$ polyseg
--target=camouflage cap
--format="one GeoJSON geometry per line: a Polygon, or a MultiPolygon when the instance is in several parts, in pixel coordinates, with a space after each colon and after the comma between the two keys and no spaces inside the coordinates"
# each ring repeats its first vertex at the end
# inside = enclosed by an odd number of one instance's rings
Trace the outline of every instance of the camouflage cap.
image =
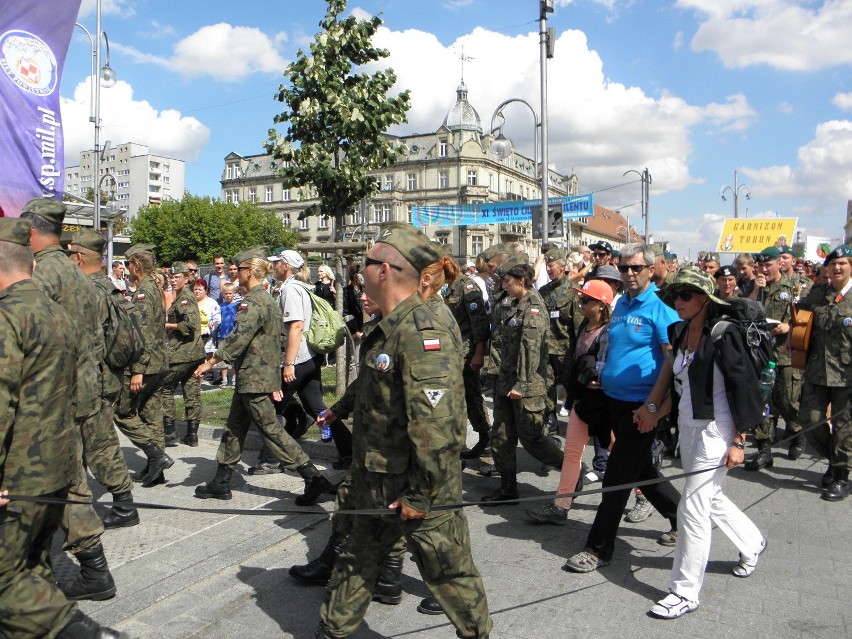
{"type": "Polygon", "coordinates": [[[173,263],[171,267],[168,271],[170,275],[181,274],[188,275],[189,270],[185,262],[179,261],[173,263]]]}
{"type": "Polygon", "coordinates": [[[30,243],[30,234],[31,224],[27,219],[11,218],[0,218],[0,241],[12,243],[27,247],[30,243]]]}
{"type": "Polygon", "coordinates": [[[480,253],[478,257],[481,257],[486,263],[494,257],[504,251],[501,251],[502,244],[497,244],[490,247],[481,253],[480,253]]]}
{"type": "Polygon", "coordinates": [[[403,223],[390,223],[382,225],[376,242],[388,244],[398,250],[403,257],[419,272],[426,267],[440,259],[441,255],[435,246],[425,234],[411,225],[403,223]]]}
{"type": "Polygon", "coordinates": [[[241,263],[254,259],[259,259],[267,262],[267,257],[269,254],[269,248],[266,246],[254,246],[238,253],[233,258],[233,263],[239,266],[241,263]]]}
{"type": "Polygon", "coordinates": [[[544,256],[545,261],[549,263],[554,261],[566,259],[565,253],[562,249],[558,248],[553,248],[548,251],[544,256]]]}
{"type": "Polygon", "coordinates": [[[706,261],[710,261],[719,263],[720,262],[720,258],[718,253],[716,252],[706,252],[705,255],[704,260],[706,261]]]}
{"type": "Polygon", "coordinates": [[[529,257],[527,253],[521,253],[512,255],[501,263],[495,271],[495,276],[501,280],[503,279],[508,271],[515,266],[525,264],[529,264],[529,257]]]}
{"type": "Polygon", "coordinates": [[[736,270],[733,266],[727,265],[729,266],[722,266],[714,272],[714,279],[717,279],[721,277],[734,277],[736,278],[738,274],[736,270]]]}
{"type": "Polygon", "coordinates": [[[772,246],[764,249],[758,254],[754,255],[755,262],[759,263],[763,263],[778,259],[780,255],[780,250],[776,247],[772,246]]]}
{"type": "Polygon", "coordinates": [[[664,289],[657,291],[657,295],[669,306],[673,306],[678,291],[685,289],[695,290],[709,297],[713,302],[724,305],[729,303],[714,295],[715,289],[715,281],[709,274],[694,266],[690,265],[679,270],[673,282],[664,289]]]}
{"type": "Polygon", "coordinates": [[[837,247],[831,251],[824,261],[824,266],[827,266],[832,260],[847,257],[852,257],[852,248],[850,245],[844,244],[837,247]]]}
{"type": "Polygon", "coordinates": [[[697,255],[697,259],[700,260],[704,260],[706,257],[707,253],[703,251],[699,251],[697,255]]]}
{"type": "Polygon", "coordinates": [[[156,246],[151,244],[138,243],[132,245],[125,253],[125,257],[129,259],[135,255],[144,253],[148,253],[154,255],[156,251],[156,246]]]}
{"type": "Polygon", "coordinates": [[[617,267],[610,265],[603,265],[598,267],[592,279],[612,280],[621,283],[622,279],[618,270],[617,267]]]}
{"type": "Polygon", "coordinates": [[[22,209],[22,213],[29,213],[43,218],[51,222],[58,224],[62,224],[66,213],[66,207],[64,203],[56,199],[43,197],[33,199],[27,202],[22,209]]]}
{"type": "Polygon", "coordinates": [[[452,257],[452,247],[449,243],[445,244],[438,242],[433,242],[437,251],[438,251],[441,257],[448,257],[446,256],[452,257]]]}
{"type": "Polygon", "coordinates": [[[70,243],[71,245],[75,245],[98,253],[102,253],[107,240],[102,234],[92,229],[87,228],[73,234],[70,243]]]}

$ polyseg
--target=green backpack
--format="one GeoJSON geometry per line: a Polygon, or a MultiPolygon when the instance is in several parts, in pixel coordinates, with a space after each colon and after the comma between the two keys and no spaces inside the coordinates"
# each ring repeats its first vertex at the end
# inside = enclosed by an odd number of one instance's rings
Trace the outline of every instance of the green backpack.
{"type": "Polygon", "coordinates": [[[305,334],[307,345],[318,354],[328,354],[337,350],[344,342],[346,334],[345,325],[341,316],[328,302],[314,293],[309,286],[300,282],[310,296],[312,308],[310,325],[305,334]]]}

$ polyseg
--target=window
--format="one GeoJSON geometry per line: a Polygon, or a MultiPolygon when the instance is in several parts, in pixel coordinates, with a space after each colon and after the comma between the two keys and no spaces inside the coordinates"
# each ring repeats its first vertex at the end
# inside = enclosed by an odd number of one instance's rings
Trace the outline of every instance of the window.
{"type": "Polygon", "coordinates": [[[361,212],[360,208],[354,210],[350,217],[350,224],[355,225],[361,224],[361,212]]]}
{"type": "Polygon", "coordinates": [[[448,138],[441,138],[439,141],[439,157],[447,157],[448,153],[448,138]]]}
{"type": "Polygon", "coordinates": [[[239,204],[239,192],[237,189],[233,189],[232,192],[232,201],[234,205],[239,204]]]}
{"type": "Polygon", "coordinates": [[[392,221],[391,216],[391,203],[385,203],[381,204],[376,204],[376,221],[379,223],[383,223],[392,221]]]}
{"type": "Polygon", "coordinates": [[[251,188],[249,191],[249,202],[254,203],[256,202],[257,198],[256,188],[251,188]]]}
{"type": "Polygon", "coordinates": [[[273,194],[273,187],[271,186],[266,186],[265,189],[265,202],[272,202],[273,194]]]}
{"type": "Polygon", "coordinates": [[[472,247],[472,254],[477,255],[483,252],[484,248],[483,236],[479,235],[473,235],[471,239],[472,247]]]}
{"type": "Polygon", "coordinates": [[[448,170],[441,170],[439,173],[439,189],[448,189],[448,170]]]}
{"type": "Polygon", "coordinates": [[[392,191],[393,189],[393,175],[388,175],[384,176],[384,183],[383,190],[386,191],[392,191]]]}
{"type": "Polygon", "coordinates": [[[288,226],[291,226],[291,217],[289,212],[285,212],[283,213],[282,214],[282,223],[288,226]]]}
{"type": "Polygon", "coordinates": [[[118,188],[128,188],[129,186],[129,181],[124,181],[122,182],[118,182],[117,185],[118,188]]]}
{"type": "Polygon", "coordinates": [[[290,190],[285,188],[282,192],[282,201],[290,201],[290,190]]]}
{"type": "Polygon", "coordinates": [[[407,221],[409,224],[412,223],[413,219],[413,211],[414,205],[410,203],[407,207],[407,221]]]}
{"type": "Polygon", "coordinates": [[[322,229],[328,229],[329,225],[329,217],[326,215],[322,215],[319,219],[319,228],[322,229]]]}
{"type": "Polygon", "coordinates": [[[416,173],[409,173],[407,176],[407,190],[412,191],[417,189],[417,177],[416,173]]]}
{"type": "Polygon", "coordinates": [[[467,175],[467,184],[474,187],[477,183],[477,171],[474,169],[469,169],[467,175]]]}
{"type": "Polygon", "coordinates": [[[229,190],[225,190],[225,202],[229,204],[232,203],[232,198],[231,191],[229,190]]]}
{"type": "Polygon", "coordinates": [[[308,230],[309,228],[309,219],[306,217],[301,220],[300,221],[300,229],[303,230],[308,230]]]}
{"type": "Polygon", "coordinates": [[[164,176],[163,181],[165,184],[169,184],[170,183],[170,179],[169,177],[165,177],[164,176]]]}

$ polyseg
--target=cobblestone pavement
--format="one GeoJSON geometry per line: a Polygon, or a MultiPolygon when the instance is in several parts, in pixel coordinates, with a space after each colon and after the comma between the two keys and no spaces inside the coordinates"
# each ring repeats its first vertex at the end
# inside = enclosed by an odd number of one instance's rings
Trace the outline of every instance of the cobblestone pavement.
{"type": "MultiPolygon", "coordinates": [[[[592,574],[578,575],[562,571],[564,559],[582,548],[600,496],[578,497],[567,526],[534,525],[527,522],[523,509],[535,504],[467,509],[476,559],[487,589],[496,638],[649,636],[654,637],[834,638],[852,636],[851,586],[852,582],[852,500],[832,504],[819,499],[818,483],[826,465],[807,454],[796,462],[777,455],[774,468],[755,474],[736,469],[727,480],[726,493],[747,512],[771,542],[756,572],[750,579],[738,579],[729,574],[738,552],[717,530],[699,610],[676,621],[659,621],[646,616],[649,606],[664,595],[674,551],[654,543],[668,523],[656,513],[643,523],[622,525],[613,563],[592,574]]],[[[300,586],[290,579],[286,569],[316,556],[325,544],[330,525],[323,515],[247,516],[180,511],[144,510],[140,526],[105,532],[104,543],[119,595],[106,602],[83,602],[83,609],[99,621],[128,632],[131,636],[156,638],[313,637],[324,589],[300,586]]],[[[291,508],[304,483],[294,474],[249,477],[245,461],[232,482],[234,498],[229,502],[195,500],[193,488],[214,475],[217,431],[203,427],[201,446],[168,449],[176,461],[165,486],[133,490],[137,501],[195,508],[291,508]]],[[[408,637],[428,639],[455,636],[445,617],[418,614],[415,606],[427,592],[412,562],[405,562],[404,598],[398,607],[373,603],[355,637],[408,637]]],[[[532,497],[554,490],[558,480],[555,470],[545,477],[538,465],[519,449],[521,497],[532,497]]],[[[477,476],[474,463],[465,472],[465,499],[474,500],[495,488],[500,480],[477,476]]],[[[73,577],[77,564],[61,552],[58,534],[53,559],[59,580],[73,577]]],[[[335,456],[333,444],[302,442],[317,464],[329,466],[335,456]]],[[[125,441],[125,450],[133,471],[144,466],[144,457],[125,441]]],[[[676,461],[665,459],[664,473],[678,474],[676,461]]],[[[341,471],[328,471],[335,480],[343,477],[341,471]]],[[[92,481],[96,498],[104,491],[92,481]]],[[[320,506],[331,509],[331,496],[320,506]]],[[[247,460],[253,462],[256,454],[249,450],[247,460]]]]}

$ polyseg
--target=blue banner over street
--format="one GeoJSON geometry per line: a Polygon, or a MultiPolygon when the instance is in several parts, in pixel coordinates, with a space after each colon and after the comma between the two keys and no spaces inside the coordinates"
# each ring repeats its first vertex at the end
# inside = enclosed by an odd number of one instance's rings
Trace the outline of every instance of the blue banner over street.
{"type": "Polygon", "coordinates": [[[62,70],[81,0],[15,0],[4,2],[0,14],[0,122],[3,130],[0,136],[0,212],[7,217],[19,217],[22,206],[30,199],[41,196],[62,198],[64,182],[64,145],[59,102],[59,88],[62,70]]]}
{"type": "MultiPolygon", "coordinates": [[[[414,226],[452,226],[486,224],[531,222],[533,207],[541,207],[541,199],[481,203],[464,205],[429,206],[425,207],[415,206],[412,211],[412,222],[414,226]]],[[[561,205],[564,219],[579,219],[594,216],[592,193],[583,195],[548,198],[548,206],[561,205]]]]}

